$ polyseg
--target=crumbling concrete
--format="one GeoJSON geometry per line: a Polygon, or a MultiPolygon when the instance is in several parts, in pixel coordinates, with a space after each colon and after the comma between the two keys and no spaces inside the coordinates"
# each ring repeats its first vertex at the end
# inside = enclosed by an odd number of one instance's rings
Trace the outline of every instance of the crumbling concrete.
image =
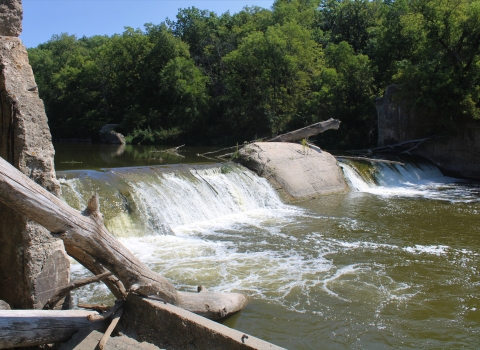
{"type": "Polygon", "coordinates": [[[248,145],[239,151],[238,161],[261,176],[265,177],[280,194],[283,199],[288,202],[312,198],[324,195],[349,191],[341,170],[337,164],[335,157],[315,146],[304,146],[295,143],[257,142],[248,145]]]}
{"type": "Polygon", "coordinates": [[[421,112],[406,108],[403,103],[393,102],[393,97],[397,91],[397,86],[389,86],[384,96],[376,101],[378,120],[378,147],[402,143],[406,141],[422,139],[432,137],[414,148],[415,144],[406,145],[405,150],[412,148],[409,152],[428,159],[437,165],[445,174],[465,178],[480,179],[480,120],[465,120],[457,119],[456,124],[456,130],[451,130],[447,133],[438,129],[438,121],[432,117],[428,118],[421,116],[421,112]]]}
{"type": "Polygon", "coordinates": [[[119,329],[122,333],[139,341],[147,342],[166,349],[179,350],[183,349],[214,350],[240,350],[253,349],[260,350],[277,350],[284,349],[275,345],[225,326],[172,305],[144,298],[130,294],[127,300],[124,312],[119,325],[119,329]]]}
{"type": "MultiPolygon", "coordinates": [[[[27,51],[19,38],[8,36],[0,36],[0,156],[9,162],[36,182],[57,196],[60,196],[60,187],[55,177],[53,160],[54,151],[43,103],[39,97],[32,70],[29,64],[27,51]]],[[[47,230],[4,205],[0,204],[1,219],[0,225],[0,297],[14,308],[40,308],[56,290],[69,283],[69,263],[62,241],[54,238],[47,230]]]]}
{"type": "Polygon", "coordinates": [[[23,11],[22,4],[21,0],[0,0],[0,36],[8,36],[17,37],[21,34],[22,28],[23,11]]]}

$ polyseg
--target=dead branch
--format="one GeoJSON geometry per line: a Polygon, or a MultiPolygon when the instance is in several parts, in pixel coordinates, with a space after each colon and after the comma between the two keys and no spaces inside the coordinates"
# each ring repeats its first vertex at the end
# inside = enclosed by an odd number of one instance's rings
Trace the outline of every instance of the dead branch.
{"type": "Polygon", "coordinates": [[[308,126],[304,128],[293,131],[285,134],[279,135],[267,141],[270,142],[291,142],[303,139],[306,139],[310,137],[331,129],[337,130],[340,126],[341,121],[336,119],[331,119],[308,126]]]}
{"type": "Polygon", "coordinates": [[[90,277],[77,281],[76,281],[61,289],[53,296],[51,297],[43,307],[44,310],[54,309],[57,304],[71,291],[77,288],[93,283],[98,282],[112,275],[112,273],[108,271],[100,275],[90,277]]]}
{"type": "Polygon", "coordinates": [[[102,337],[99,342],[98,347],[102,350],[105,348],[107,342],[118,323],[123,313],[124,308],[123,307],[116,311],[111,322],[109,326],[102,337]]]}
{"type": "Polygon", "coordinates": [[[87,309],[99,312],[105,312],[112,308],[110,306],[103,304],[93,304],[81,303],[77,303],[77,307],[85,309],[87,309]]]}
{"type": "Polygon", "coordinates": [[[409,144],[410,144],[414,143],[419,144],[404,152],[407,152],[415,148],[420,144],[435,138],[439,137],[439,135],[434,135],[429,137],[420,139],[412,140],[405,141],[400,143],[384,146],[379,147],[370,149],[356,150],[348,151],[351,153],[369,153],[378,152],[389,151],[396,152],[395,149],[403,147],[409,144]]]}
{"type": "Polygon", "coordinates": [[[91,315],[86,318],[90,321],[93,322],[103,321],[107,319],[123,307],[125,303],[125,300],[121,299],[120,300],[116,300],[114,305],[107,311],[101,314],[91,315]]]}
{"type": "Polygon", "coordinates": [[[335,156],[335,158],[340,159],[348,159],[355,160],[372,162],[383,163],[392,164],[405,165],[405,163],[400,162],[381,159],[377,159],[362,157],[342,156],[335,156]]]}

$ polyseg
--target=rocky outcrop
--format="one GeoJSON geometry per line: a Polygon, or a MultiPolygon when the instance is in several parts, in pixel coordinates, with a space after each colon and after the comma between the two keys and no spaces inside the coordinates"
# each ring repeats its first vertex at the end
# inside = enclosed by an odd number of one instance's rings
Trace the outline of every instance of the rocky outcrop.
{"type": "MultiPolygon", "coordinates": [[[[27,51],[19,38],[6,36],[0,36],[0,156],[9,162],[40,185],[56,195],[60,196],[60,187],[55,177],[53,160],[54,151],[43,103],[39,97],[32,70],[29,64],[27,51]]],[[[40,308],[56,290],[69,283],[69,262],[61,240],[53,238],[47,230],[35,223],[28,220],[21,214],[0,203],[0,243],[0,298],[6,301],[14,308],[40,308]]]]}
{"type": "Polygon", "coordinates": [[[125,139],[123,135],[119,133],[115,132],[115,130],[114,129],[119,125],[117,124],[105,124],[99,132],[100,139],[103,143],[118,144],[125,144],[125,139]]]}
{"type": "Polygon", "coordinates": [[[299,144],[275,142],[258,142],[248,145],[239,151],[238,161],[261,176],[265,177],[277,190],[285,201],[294,201],[311,198],[323,195],[347,191],[348,189],[341,170],[338,166],[335,157],[315,146],[305,147],[299,144]]]}
{"type": "Polygon", "coordinates": [[[9,304],[2,300],[0,300],[0,310],[9,310],[11,309],[9,305],[9,304]]]}
{"type": "Polygon", "coordinates": [[[18,37],[21,33],[22,29],[22,25],[23,13],[22,4],[21,0],[0,0],[0,36],[7,36],[18,37]]]}
{"type": "Polygon", "coordinates": [[[408,150],[409,153],[421,156],[428,159],[437,165],[445,174],[465,178],[480,179],[480,121],[473,120],[467,121],[460,119],[456,121],[456,130],[451,130],[447,132],[438,130],[438,124],[436,120],[423,117],[419,111],[408,109],[402,103],[394,102],[393,97],[397,91],[397,86],[389,86],[384,96],[376,101],[378,120],[378,147],[397,144],[412,140],[431,138],[413,148],[416,144],[408,144],[402,150],[408,150]]]}

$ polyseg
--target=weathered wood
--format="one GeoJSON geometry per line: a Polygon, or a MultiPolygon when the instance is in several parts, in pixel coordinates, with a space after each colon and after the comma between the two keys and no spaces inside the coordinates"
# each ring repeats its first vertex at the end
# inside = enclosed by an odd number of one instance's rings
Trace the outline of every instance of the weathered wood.
{"type": "Polygon", "coordinates": [[[331,118],[326,121],[320,122],[301,129],[296,130],[285,134],[279,135],[267,141],[270,142],[290,142],[308,138],[324,132],[324,131],[332,129],[337,130],[340,126],[341,121],[336,119],[331,118]]]}
{"type": "Polygon", "coordinates": [[[81,303],[77,303],[77,307],[81,308],[86,309],[92,310],[100,312],[105,312],[109,310],[113,306],[109,306],[104,304],[95,304],[81,303]]]}
{"type": "Polygon", "coordinates": [[[151,270],[110,234],[103,224],[103,217],[99,211],[98,196],[93,196],[86,210],[82,214],[35,183],[0,157],[0,201],[48,229],[54,236],[62,239],[65,245],[67,253],[89,269],[95,264],[110,271],[120,280],[127,291],[136,292],[141,295],[157,295],[167,302],[201,315],[212,318],[223,317],[243,309],[248,302],[244,295],[236,293],[194,293],[178,292],[168,280],[151,270]],[[94,258],[95,262],[90,261],[94,258]]]}
{"type": "Polygon", "coordinates": [[[108,325],[107,321],[94,323],[87,320],[87,316],[97,314],[93,311],[77,310],[7,310],[5,311],[0,311],[0,349],[25,346],[29,346],[63,342],[69,339],[72,335],[81,330],[99,330],[103,331],[108,325]]]}
{"type": "Polygon", "coordinates": [[[120,308],[120,309],[116,311],[110,324],[99,342],[98,347],[102,350],[106,347],[106,344],[112,333],[118,324],[119,321],[123,313],[124,308],[120,308]]]}
{"type": "Polygon", "coordinates": [[[392,164],[405,165],[405,163],[400,162],[381,159],[368,158],[364,157],[343,156],[342,156],[335,156],[335,158],[340,159],[347,159],[363,161],[374,162],[381,163],[392,164]]]}
{"type": "Polygon", "coordinates": [[[57,304],[61,300],[71,291],[77,288],[93,283],[98,282],[111,276],[113,274],[109,271],[99,275],[90,277],[74,282],[67,286],[59,290],[55,295],[50,298],[44,306],[43,309],[46,310],[50,309],[54,309],[57,304]]]}
{"type": "Polygon", "coordinates": [[[109,309],[109,310],[102,314],[88,316],[88,320],[92,322],[102,321],[107,319],[124,306],[125,302],[125,300],[121,299],[116,301],[114,305],[114,306],[109,309]]]}

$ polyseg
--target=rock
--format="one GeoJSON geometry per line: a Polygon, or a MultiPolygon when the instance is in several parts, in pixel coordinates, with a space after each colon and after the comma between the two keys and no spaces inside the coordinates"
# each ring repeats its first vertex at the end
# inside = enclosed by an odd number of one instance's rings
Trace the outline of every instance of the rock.
{"type": "Polygon", "coordinates": [[[284,200],[289,201],[306,199],[328,194],[343,192],[348,190],[343,174],[337,163],[335,157],[317,147],[304,147],[300,144],[292,143],[262,142],[257,142],[248,145],[239,151],[239,162],[267,179],[277,189],[284,200]]]}
{"type": "Polygon", "coordinates": [[[0,310],[9,310],[11,309],[9,305],[9,304],[2,300],[0,300],[0,310]]]}
{"type": "MultiPolygon", "coordinates": [[[[9,162],[36,182],[57,196],[60,196],[60,186],[56,179],[53,160],[54,151],[43,103],[36,90],[30,90],[36,85],[31,67],[28,61],[27,51],[19,38],[2,36],[0,40],[0,156],[9,162]]],[[[0,203],[0,243],[0,298],[9,303],[14,309],[23,308],[40,308],[60,288],[70,283],[69,261],[61,240],[53,238],[47,230],[35,223],[28,220],[21,214],[0,203]]]]}
{"type": "Polygon", "coordinates": [[[21,34],[22,30],[22,25],[23,13],[22,4],[21,0],[0,0],[0,36],[10,36],[17,37],[21,34]]]}
{"type": "Polygon", "coordinates": [[[99,134],[100,138],[103,143],[118,144],[125,144],[125,139],[123,135],[114,131],[114,129],[119,125],[117,124],[105,124],[99,132],[99,134]]]}

